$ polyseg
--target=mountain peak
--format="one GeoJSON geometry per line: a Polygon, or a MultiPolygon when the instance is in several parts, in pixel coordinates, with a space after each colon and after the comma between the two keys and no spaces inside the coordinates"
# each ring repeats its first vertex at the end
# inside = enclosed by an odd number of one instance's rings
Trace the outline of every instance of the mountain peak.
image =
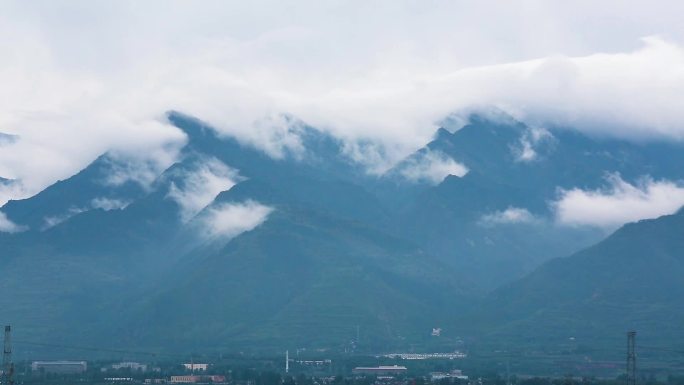
{"type": "Polygon", "coordinates": [[[188,136],[191,141],[198,139],[204,139],[216,136],[214,130],[209,126],[200,120],[187,114],[172,110],[166,113],[167,118],[171,124],[180,129],[188,136]]]}
{"type": "Polygon", "coordinates": [[[436,141],[447,140],[452,137],[453,134],[450,131],[443,127],[439,127],[433,136],[433,141],[436,141]]]}

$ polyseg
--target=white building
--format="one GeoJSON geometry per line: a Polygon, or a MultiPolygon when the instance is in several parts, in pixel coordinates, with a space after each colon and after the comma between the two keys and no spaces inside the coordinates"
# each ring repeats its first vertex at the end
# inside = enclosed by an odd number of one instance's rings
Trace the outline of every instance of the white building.
{"type": "Polygon", "coordinates": [[[185,363],[183,364],[185,368],[191,371],[205,371],[209,368],[209,364],[203,363],[185,363]]]}
{"type": "Polygon", "coordinates": [[[184,383],[195,383],[199,382],[201,378],[199,376],[191,375],[184,375],[182,376],[171,376],[169,381],[173,384],[184,383]]]}
{"type": "Polygon", "coordinates": [[[133,371],[139,371],[146,372],[147,370],[147,365],[136,362],[122,362],[120,363],[114,364],[110,367],[115,370],[127,368],[125,369],[130,369],[133,371]]]}
{"type": "Polygon", "coordinates": [[[431,372],[430,375],[431,381],[438,381],[446,378],[451,379],[467,380],[468,376],[463,375],[462,371],[460,370],[453,370],[449,372],[431,372]]]}
{"type": "Polygon", "coordinates": [[[76,374],[83,373],[87,371],[87,361],[34,361],[31,366],[33,371],[42,371],[46,373],[67,374],[76,374]]]}
{"type": "Polygon", "coordinates": [[[352,370],[353,374],[362,375],[389,376],[387,375],[400,375],[406,373],[407,369],[405,366],[392,365],[394,366],[363,367],[357,367],[352,370]]]}

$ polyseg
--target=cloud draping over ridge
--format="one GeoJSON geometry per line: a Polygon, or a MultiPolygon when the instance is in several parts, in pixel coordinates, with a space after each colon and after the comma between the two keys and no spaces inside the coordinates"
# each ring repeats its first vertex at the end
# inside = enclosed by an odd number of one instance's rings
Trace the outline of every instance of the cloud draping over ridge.
{"type": "Polygon", "coordinates": [[[173,109],[194,115],[250,144],[271,152],[281,130],[271,117],[287,112],[350,141],[360,139],[381,144],[385,148],[364,160],[373,168],[379,162],[392,162],[428,142],[436,127],[435,123],[456,110],[493,104],[535,124],[567,125],[591,132],[640,140],[646,138],[681,139],[684,135],[684,49],[684,29],[678,17],[684,10],[681,2],[571,2],[525,1],[488,3],[387,1],[373,2],[298,2],[264,1],[246,4],[215,2],[134,2],[98,3],[79,1],[66,4],[11,1],[0,4],[0,46],[5,54],[0,69],[0,132],[19,135],[17,140],[4,141],[0,150],[0,176],[23,181],[11,187],[0,187],[0,197],[16,198],[32,194],[58,179],[67,177],[107,150],[146,155],[165,165],[184,135],[164,121],[163,112],[173,109]]]}
{"type": "Polygon", "coordinates": [[[246,231],[250,231],[264,222],[274,209],[270,207],[251,200],[243,202],[224,203],[208,208],[206,213],[203,218],[203,234],[210,238],[232,238],[246,231]]]}
{"type": "Polygon", "coordinates": [[[435,185],[441,183],[447,176],[452,175],[459,177],[465,176],[468,171],[467,167],[462,164],[457,162],[445,154],[439,151],[428,151],[421,154],[417,157],[412,158],[407,161],[399,171],[402,176],[408,180],[414,182],[423,181],[435,185]]]}
{"type": "Polygon", "coordinates": [[[179,205],[181,221],[187,222],[213,201],[220,192],[228,190],[236,184],[244,179],[240,176],[238,171],[230,168],[216,158],[208,158],[191,170],[183,170],[182,179],[181,183],[172,182],[167,197],[173,200],[179,205]]]}
{"type": "Polygon", "coordinates": [[[608,187],[598,190],[584,190],[577,188],[562,191],[558,200],[552,204],[556,213],[557,221],[562,224],[573,225],[588,225],[602,227],[608,229],[614,229],[626,223],[646,219],[652,219],[664,215],[672,214],[684,206],[684,184],[670,181],[644,178],[638,183],[632,184],[623,180],[618,174],[612,174],[607,177],[608,187]]]}

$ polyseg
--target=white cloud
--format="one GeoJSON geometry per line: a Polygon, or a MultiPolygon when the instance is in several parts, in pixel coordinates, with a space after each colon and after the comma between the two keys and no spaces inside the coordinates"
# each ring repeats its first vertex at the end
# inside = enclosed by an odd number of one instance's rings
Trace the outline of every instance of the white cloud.
{"type": "Polygon", "coordinates": [[[21,181],[12,180],[4,183],[0,183],[0,208],[11,199],[21,199],[29,197],[31,195],[31,191],[26,188],[21,181]]]}
{"type": "Polygon", "coordinates": [[[231,169],[220,161],[214,158],[210,158],[198,165],[197,169],[184,171],[187,173],[183,176],[182,184],[173,183],[167,196],[177,202],[181,209],[180,213],[182,221],[187,222],[213,201],[218,194],[229,189],[242,179],[239,175],[237,170],[231,169]]]}
{"type": "Polygon", "coordinates": [[[44,217],[43,220],[44,224],[41,230],[46,230],[55,226],[69,219],[74,216],[83,212],[88,211],[88,208],[74,207],[70,207],[66,212],[60,215],[50,216],[44,217]]]}
{"type": "Polygon", "coordinates": [[[297,158],[301,157],[305,150],[299,135],[302,122],[291,119],[288,115],[279,114],[269,115],[261,119],[254,121],[251,125],[253,133],[250,137],[243,139],[275,158],[282,159],[287,153],[297,158]]]}
{"type": "Polygon", "coordinates": [[[122,209],[128,206],[129,202],[123,200],[106,198],[107,197],[99,197],[91,200],[91,207],[97,209],[102,209],[108,211],[118,209],[122,209]]]}
{"type": "Polygon", "coordinates": [[[402,165],[399,172],[404,177],[410,181],[415,182],[424,181],[433,184],[439,184],[446,176],[451,175],[461,177],[467,174],[468,170],[465,166],[457,162],[445,154],[439,151],[428,151],[421,154],[417,157],[410,158],[407,163],[402,165]]]}
{"type": "Polygon", "coordinates": [[[84,207],[80,207],[72,206],[65,212],[59,215],[49,216],[44,217],[43,220],[44,224],[41,230],[46,230],[64,222],[73,217],[81,213],[94,209],[102,209],[106,211],[125,208],[130,202],[102,197],[99,197],[91,200],[90,204],[84,207]]]}
{"type": "Polygon", "coordinates": [[[206,235],[211,238],[218,237],[225,237],[232,238],[242,233],[253,229],[265,221],[274,209],[251,200],[241,203],[228,203],[210,208],[203,219],[206,235]]]}
{"type": "Polygon", "coordinates": [[[161,174],[166,169],[174,163],[178,156],[184,142],[180,141],[176,142],[174,141],[159,147],[153,146],[140,152],[124,151],[117,151],[109,152],[106,159],[109,169],[105,179],[101,181],[104,185],[119,186],[130,181],[135,182],[145,189],[149,190],[152,184],[161,174]]]}
{"type": "Polygon", "coordinates": [[[557,221],[562,224],[571,225],[588,225],[601,227],[609,229],[618,227],[626,223],[646,219],[656,218],[660,216],[674,213],[684,205],[684,184],[663,180],[658,181],[648,178],[643,178],[638,184],[631,184],[625,181],[617,174],[612,174],[606,178],[610,186],[604,189],[594,190],[584,190],[580,189],[562,190],[558,200],[551,205],[555,211],[557,221]]]}
{"type": "MultiPolygon", "coordinates": [[[[43,218],[43,225],[40,230],[46,230],[64,222],[78,214],[88,211],[93,208],[98,209],[102,209],[107,211],[117,209],[123,209],[130,203],[122,200],[100,197],[92,200],[88,206],[84,207],[71,207],[65,212],[59,215],[47,216],[43,218]]],[[[24,231],[28,229],[26,226],[19,226],[13,223],[6,217],[4,213],[0,212],[0,231],[9,232],[15,232],[24,231]]]]}
{"type": "Polygon", "coordinates": [[[49,216],[43,218],[44,225],[40,230],[46,230],[64,222],[73,217],[79,214],[90,210],[94,208],[97,209],[102,209],[106,211],[125,208],[130,202],[126,202],[121,200],[100,197],[91,200],[90,204],[84,207],[71,206],[66,212],[59,215],[49,216]]]}
{"type": "Polygon", "coordinates": [[[381,143],[361,139],[359,140],[350,140],[343,142],[343,146],[342,151],[343,155],[356,162],[367,165],[367,173],[374,175],[382,175],[395,165],[388,153],[388,148],[381,143]]]}
{"type": "Polygon", "coordinates": [[[0,131],[20,135],[20,140],[3,146],[0,152],[0,176],[23,180],[26,194],[34,193],[55,181],[72,175],[101,153],[112,149],[167,158],[155,150],[184,140],[182,134],[159,118],[170,108],[192,114],[275,155],[298,141],[267,118],[286,111],[351,141],[362,139],[383,145],[382,157],[361,158],[375,166],[394,162],[427,142],[436,128],[435,123],[456,109],[495,104],[537,124],[562,124],[625,137],[684,138],[684,72],[682,2],[670,1],[605,2],[481,1],[476,3],[392,1],[364,2],[204,1],[201,6],[191,2],[28,2],[16,0],[0,3],[0,48],[4,54],[0,66],[0,131]],[[638,38],[656,33],[665,38],[649,38],[639,47],[638,38]]]}
{"type": "Polygon", "coordinates": [[[24,226],[20,226],[14,223],[8,219],[6,215],[2,212],[0,212],[0,232],[13,233],[19,232],[27,230],[28,229],[24,226]]]}
{"type": "Polygon", "coordinates": [[[513,154],[518,162],[531,162],[538,159],[538,154],[536,148],[540,143],[547,142],[553,139],[553,135],[546,129],[539,127],[529,127],[524,133],[519,140],[519,143],[511,148],[513,154]]]}
{"type": "Polygon", "coordinates": [[[493,212],[489,214],[483,215],[479,222],[482,226],[490,226],[502,224],[532,223],[538,220],[531,212],[529,212],[526,208],[508,207],[506,210],[493,212]]]}

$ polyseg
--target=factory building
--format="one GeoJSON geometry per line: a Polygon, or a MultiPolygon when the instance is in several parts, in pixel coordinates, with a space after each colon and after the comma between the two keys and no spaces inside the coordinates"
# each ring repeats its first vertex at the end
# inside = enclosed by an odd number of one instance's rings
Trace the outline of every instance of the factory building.
{"type": "Polygon", "coordinates": [[[31,366],[32,371],[36,372],[41,371],[45,373],[64,374],[78,374],[83,373],[87,371],[87,361],[34,361],[31,366]]]}

